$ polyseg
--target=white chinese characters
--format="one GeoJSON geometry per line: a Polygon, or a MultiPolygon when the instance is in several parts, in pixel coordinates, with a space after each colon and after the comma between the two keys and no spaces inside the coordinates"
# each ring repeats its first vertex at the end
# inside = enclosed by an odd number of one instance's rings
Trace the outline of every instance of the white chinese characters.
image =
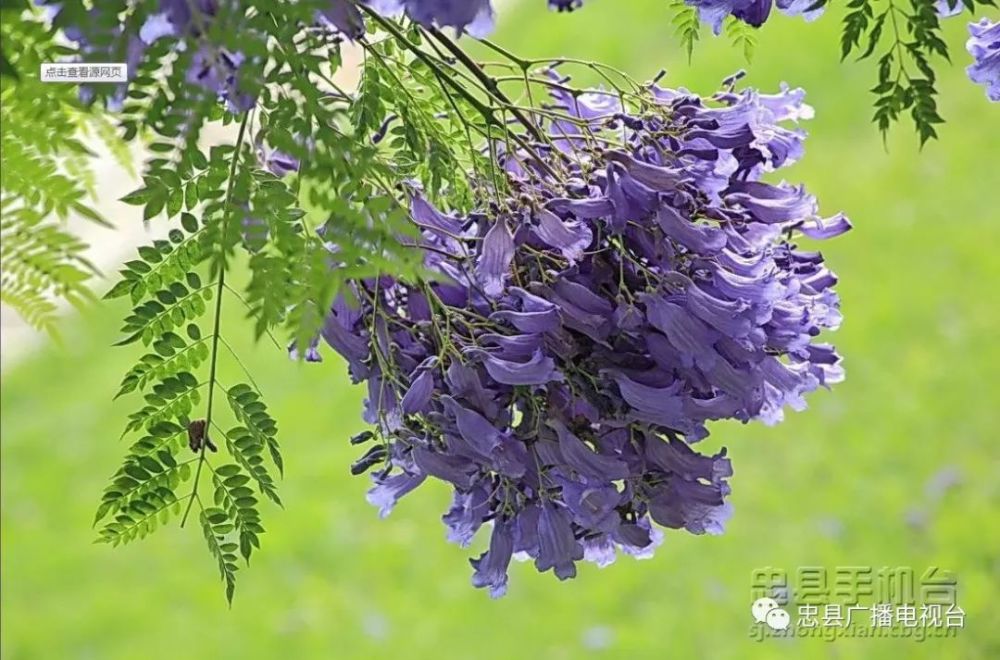
{"type": "Polygon", "coordinates": [[[42,63],[40,71],[41,82],[86,83],[122,83],[127,82],[128,78],[127,64],[123,63],[42,63]]]}

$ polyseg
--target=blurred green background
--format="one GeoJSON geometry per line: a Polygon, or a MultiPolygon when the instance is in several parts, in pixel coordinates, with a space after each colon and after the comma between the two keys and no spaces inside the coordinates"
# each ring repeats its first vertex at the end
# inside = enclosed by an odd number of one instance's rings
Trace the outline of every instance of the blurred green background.
{"type": "MultiPolygon", "coordinates": [[[[965,78],[965,17],[946,22],[954,66],[941,66],[942,139],[919,150],[910,126],[895,128],[886,147],[871,122],[871,64],[838,63],[839,10],[813,24],[777,15],[762,29],[748,84],[774,91],[782,80],[807,89],[818,116],[808,124],[807,157],[783,176],[807,183],[828,215],[843,209],[855,222],[855,231],[822,247],[838,274],[846,323],[834,339],[846,358],[847,380],[778,427],[717,425],[708,446],[728,445],[734,462],[734,517],[725,536],[705,538],[670,532],[652,561],[624,559],[604,570],[582,564],[578,579],[564,583],[515,562],[508,596],[496,602],[470,587],[467,557],[479,553],[447,544],[439,519],[450,499],[445,487],[427,486],[408,496],[384,522],[364,500],[367,481],[346,472],[356,453],[345,440],[360,429],[360,391],[348,385],[340,362],[327,352],[323,365],[296,365],[263,344],[248,358],[281,427],[287,470],[281,493],[287,510],[265,510],[267,533],[251,570],[242,570],[231,611],[198,529],[170,527],[122,550],[93,544],[92,515],[102,488],[124,448],[118,437],[131,402],[109,400],[133,353],[111,348],[121,308],[102,305],[66,323],[64,345],[39,349],[2,377],[2,658],[462,658],[873,657],[1000,658],[1000,501],[998,301],[1000,109],[965,78]],[[793,571],[803,565],[939,566],[956,572],[967,626],[953,639],[923,642],[883,640],[749,640],[752,569],[769,565],[793,571]]],[[[539,0],[528,0],[502,11],[498,41],[523,55],[568,55],[603,60],[644,79],[668,68],[665,84],[710,93],[724,76],[745,65],[740,52],[706,33],[689,66],[672,32],[669,9],[660,0],[593,0],[572,16],[551,16],[539,0]]]]}

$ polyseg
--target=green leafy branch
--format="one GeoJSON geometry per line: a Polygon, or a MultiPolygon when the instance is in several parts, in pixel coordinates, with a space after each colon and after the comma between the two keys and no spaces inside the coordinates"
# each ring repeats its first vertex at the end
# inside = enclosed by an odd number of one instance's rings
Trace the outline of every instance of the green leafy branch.
{"type": "Polygon", "coordinates": [[[702,25],[697,7],[688,4],[683,0],[672,0],[670,5],[673,16],[672,22],[690,63],[696,43],[700,38],[702,25]]]}
{"type": "Polygon", "coordinates": [[[86,257],[87,246],[65,224],[72,217],[107,225],[87,199],[91,195],[93,178],[88,166],[93,153],[79,138],[93,131],[115,153],[121,155],[120,141],[108,133],[104,119],[83,112],[71,87],[41,84],[37,73],[42,62],[55,60],[66,48],[56,45],[44,23],[24,14],[27,6],[15,7],[4,4],[0,9],[0,39],[5,45],[4,71],[0,72],[0,143],[4,164],[0,185],[0,260],[4,267],[0,282],[0,301],[12,307],[31,326],[54,334],[59,300],[78,307],[93,299],[86,284],[98,272],[86,257]]]}
{"type": "Polygon", "coordinates": [[[142,538],[175,515],[183,526],[195,504],[199,506],[199,518],[231,600],[235,586],[235,549],[240,548],[246,561],[263,532],[256,499],[245,485],[244,469],[255,478],[261,492],[278,502],[276,488],[262,461],[257,445],[270,451],[271,459],[281,466],[276,436],[277,427],[257,392],[241,384],[225,392],[233,417],[252,439],[252,448],[230,431],[225,444],[238,465],[212,469],[207,452],[219,450],[209,437],[217,428],[220,354],[226,345],[222,337],[222,308],[227,286],[226,277],[233,267],[227,256],[236,240],[229,226],[238,217],[236,197],[245,192],[249,166],[239,166],[251,156],[246,144],[249,115],[244,115],[234,148],[214,148],[211,159],[193,159],[186,173],[145,180],[144,186],[125,198],[131,203],[144,205],[146,217],[155,217],[177,190],[185,191],[185,206],[204,217],[200,226],[193,212],[184,212],[180,229],[171,230],[168,241],[157,241],[138,249],[138,259],[128,262],[107,298],[129,296],[134,304],[123,325],[121,346],[140,341],[150,348],[124,376],[117,395],[141,392],[145,406],[130,415],[124,432],[143,434],[130,448],[103,495],[94,523],[104,522],[98,540],[116,545],[142,538]],[[215,494],[214,506],[204,505],[200,491],[204,469],[211,471],[215,494]],[[203,336],[198,321],[209,312],[204,302],[214,300],[210,333],[203,336]],[[204,420],[192,419],[204,388],[208,388],[204,420]],[[206,286],[196,270],[207,260],[215,280],[206,286]],[[195,375],[207,360],[209,370],[203,382],[195,375]],[[185,446],[196,454],[192,459],[178,459],[185,446]],[[215,189],[225,181],[226,186],[221,201],[215,189]],[[190,493],[177,496],[184,483],[190,483],[190,493]],[[186,339],[174,331],[183,328],[186,339]],[[225,164],[229,172],[218,176],[225,164]]]}
{"type": "MultiPolygon", "coordinates": [[[[929,139],[938,137],[935,126],[944,122],[937,109],[937,79],[932,60],[937,57],[950,60],[947,44],[943,39],[935,0],[904,0],[850,0],[847,4],[848,11],[845,15],[841,40],[841,55],[843,60],[857,51],[859,62],[881,52],[877,61],[877,83],[871,90],[876,97],[873,119],[884,137],[892,124],[908,111],[922,145],[929,139]]],[[[959,1],[973,14],[977,5],[994,5],[993,0],[954,0],[955,7],[959,1]]]]}
{"type": "Polygon", "coordinates": [[[724,33],[729,39],[733,47],[741,51],[745,60],[748,64],[752,62],[757,45],[756,29],[748,24],[730,15],[724,23],[724,33]]]}

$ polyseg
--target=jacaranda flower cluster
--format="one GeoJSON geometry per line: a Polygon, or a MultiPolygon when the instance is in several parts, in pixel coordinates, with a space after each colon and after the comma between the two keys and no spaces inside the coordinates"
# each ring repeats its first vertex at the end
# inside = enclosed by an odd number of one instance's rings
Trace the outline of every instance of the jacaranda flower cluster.
{"type": "MultiPolygon", "coordinates": [[[[240,21],[243,10],[238,3],[226,0],[158,0],[156,10],[135,30],[125,28],[118,15],[101,16],[97,9],[89,10],[88,30],[100,26],[102,33],[120,38],[100,40],[116,47],[125,42],[125,60],[133,77],[149,46],[163,38],[174,39],[177,50],[186,51],[189,42],[196,44],[186,72],[186,81],[219,97],[233,114],[249,110],[256,102],[255,97],[240,87],[241,70],[247,65],[245,53],[216,44],[210,33],[219,16],[225,14],[227,19],[240,21]],[[119,37],[128,34],[126,41],[119,37]]],[[[365,36],[365,22],[359,6],[364,5],[388,18],[404,14],[411,20],[424,26],[451,27],[460,32],[483,38],[494,29],[494,12],[489,0],[327,0],[317,5],[316,24],[330,28],[348,39],[355,40],[365,36]]],[[[47,0],[36,0],[36,4],[45,8],[50,19],[64,29],[65,37],[78,45],[82,53],[94,60],[118,61],[121,55],[93,45],[92,38],[71,20],[58,20],[64,3],[47,0]]],[[[119,86],[109,100],[110,109],[119,110],[127,93],[127,84],[119,86]]],[[[560,11],[571,10],[581,5],[581,0],[550,0],[549,7],[560,11]]],[[[83,99],[89,101],[93,91],[85,88],[83,99]]],[[[246,31],[247,26],[228,26],[232,30],[246,31]]]]}
{"type": "MultiPolygon", "coordinates": [[[[123,39],[123,29],[116,17],[92,7],[87,13],[88,21],[97,34],[85,34],[78,25],[71,23],[64,26],[64,34],[67,39],[78,45],[81,57],[86,61],[122,61],[126,64],[130,77],[134,77],[134,72],[145,54],[147,44],[135,35],[129,34],[123,39]],[[97,35],[98,41],[90,39],[97,35]]],[[[127,93],[127,83],[115,85],[114,92],[107,98],[108,107],[113,110],[121,109],[127,93]]],[[[45,0],[36,0],[35,4],[42,8],[49,20],[56,21],[63,9],[62,3],[45,0]]],[[[90,103],[94,96],[94,88],[89,85],[81,85],[79,97],[86,103],[90,103]]]]}
{"type": "MultiPolygon", "coordinates": [[[[52,21],[63,28],[67,38],[78,45],[83,54],[92,60],[102,58],[107,61],[116,61],[119,55],[101,50],[118,47],[124,40],[101,38],[102,48],[92,45],[95,29],[105,36],[128,35],[124,41],[130,78],[134,76],[149,47],[160,39],[171,39],[176,52],[189,52],[186,60],[185,81],[225,103],[228,110],[234,113],[247,111],[255,105],[257,99],[240,86],[241,69],[247,65],[247,58],[243,52],[225,47],[212,38],[212,31],[220,17],[224,16],[229,29],[237,30],[233,22],[242,23],[244,10],[237,3],[224,0],[158,0],[157,11],[149,15],[136,30],[124,25],[118,15],[101,15],[96,8],[90,10],[86,30],[62,16],[64,8],[62,3],[39,0],[37,4],[45,6],[52,21]]],[[[119,110],[127,92],[127,85],[122,84],[109,99],[109,108],[119,110]]],[[[87,89],[83,94],[85,102],[93,93],[87,89]]],[[[239,25],[244,32],[249,28],[239,25]]]]}
{"type": "Polygon", "coordinates": [[[499,151],[504,183],[493,188],[477,211],[459,216],[433,206],[418,189],[410,193],[410,211],[431,277],[422,283],[402,282],[391,275],[355,282],[334,304],[321,335],[347,362],[353,380],[368,384],[364,418],[375,427],[352,440],[369,447],[352,472],[374,471],[369,499],[386,516],[399,499],[430,478],[448,482],[454,489],[453,505],[443,516],[450,540],[464,546],[489,522],[489,549],[473,561],[473,584],[497,596],[505,593],[511,557],[521,556],[561,579],[573,577],[581,559],[607,566],[619,553],[646,558],[663,538],[657,526],[718,535],[731,514],[728,479],[734,471],[725,451],[705,455],[692,448],[714,420],[779,422],[786,406],[801,410],[806,393],[841,380],[840,356],[820,335],[841,323],[835,277],[811,242],[836,236],[851,228],[845,217],[819,218],[816,201],[800,186],[776,181],[771,173],[801,157],[804,134],[795,123],[812,115],[801,90],[784,89],[774,96],[728,88],[710,99],[652,84],[637,103],[616,92],[567,93],[554,72],[555,104],[539,145],[499,151]]]}
{"type": "Polygon", "coordinates": [[[817,0],[684,0],[687,4],[698,8],[700,19],[712,27],[714,33],[718,35],[721,31],[724,20],[730,15],[743,22],[758,28],[769,18],[773,3],[783,13],[790,16],[803,16],[809,21],[816,19],[823,13],[823,7],[813,8],[817,0]]]}
{"type": "MultiPolygon", "coordinates": [[[[493,31],[495,20],[494,11],[490,0],[331,0],[332,12],[341,18],[337,23],[345,32],[352,33],[352,26],[361,25],[357,4],[364,4],[386,16],[393,16],[404,13],[413,20],[426,26],[451,27],[478,37],[484,37],[493,31]]],[[[686,0],[687,4],[698,8],[701,20],[711,26],[715,34],[719,34],[725,18],[730,15],[755,27],[762,25],[768,18],[773,3],[779,10],[790,16],[804,15],[807,20],[812,20],[822,14],[822,7],[813,9],[816,0],[686,0]]],[[[582,6],[584,0],[548,0],[549,8],[556,11],[571,11],[582,6]]]]}
{"type": "Polygon", "coordinates": [[[988,98],[994,102],[1000,102],[1000,22],[992,22],[983,17],[979,22],[969,24],[970,37],[967,42],[967,49],[974,61],[967,69],[968,76],[973,82],[985,85],[988,98]]]}
{"type": "MultiPolygon", "coordinates": [[[[461,33],[466,32],[476,37],[484,37],[493,31],[495,24],[495,14],[490,0],[330,0],[330,8],[323,14],[343,32],[352,38],[360,37],[364,32],[364,25],[358,5],[364,5],[384,16],[393,17],[404,14],[413,21],[429,27],[450,27],[461,33]]],[[[549,8],[558,11],[570,11],[582,5],[582,0],[548,0],[549,8]]]]}

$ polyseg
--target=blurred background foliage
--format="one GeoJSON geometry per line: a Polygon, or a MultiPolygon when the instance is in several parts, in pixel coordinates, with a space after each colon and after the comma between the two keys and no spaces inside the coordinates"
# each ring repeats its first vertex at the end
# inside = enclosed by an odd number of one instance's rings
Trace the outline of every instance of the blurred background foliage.
{"type": "MultiPolygon", "coordinates": [[[[495,602],[469,585],[471,551],[447,544],[439,518],[450,498],[445,487],[425,487],[407,497],[385,522],[363,500],[368,483],[347,473],[356,452],[345,440],[360,429],[361,391],[349,385],[340,361],[327,349],[322,365],[294,364],[267,343],[244,351],[280,425],[287,468],[282,489],[286,510],[270,512],[265,552],[243,576],[233,610],[227,610],[214,566],[205,560],[199,531],[172,527],[145,542],[115,550],[91,543],[93,508],[122,448],[117,436],[127,409],[109,400],[132,355],[109,349],[122,309],[115,305],[95,306],[64,324],[64,342],[34,352],[2,376],[2,588],[0,658],[27,658],[512,658],[825,657],[1000,658],[1000,456],[996,439],[1000,410],[997,284],[1000,280],[997,155],[1000,151],[1000,112],[964,75],[965,18],[953,19],[944,28],[956,65],[941,70],[941,140],[919,149],[909,126],[895,127],[886,146],[871,121],[871,64],[838,63],[841,8],[834,8],[815,24],[778,16],[762,28],[747,84],[774,91],[782,81],[805,88],[818,116],[808,124],[807,156],[786,175],[807,184],[827,214],[846,211],[856,230],[823,248],[839,275],[846,324],[834,338],[846,359],[848,380],[778,427],[715,425],[709,445],[728,445],[734,462],[734,517],[724,537],[670,533],[652,561],[621,560],[607,569],[582,564],[578,579],[564,583],[515,563],[508,596],[495,602]],[[803,565],[912,566],[919,573],[933,565],[956,572],[967,625],[953,640],[750,640],[751,572],[766,565],[793,571],[803,565]]],[[[642,80],[668,68],[665,84],[708,93],[727,75],[744,66],[742,50],[704,33],[690,65],[672,29],[668,4],[659,0],[593,1],[574,15],[551,17],[537,0],[501,10],[498,42],[523,55],[576,56],[620,66],[642,80]]],[[[241,311],[230,305],[229,328],[239,327],[241,311]]]]}

